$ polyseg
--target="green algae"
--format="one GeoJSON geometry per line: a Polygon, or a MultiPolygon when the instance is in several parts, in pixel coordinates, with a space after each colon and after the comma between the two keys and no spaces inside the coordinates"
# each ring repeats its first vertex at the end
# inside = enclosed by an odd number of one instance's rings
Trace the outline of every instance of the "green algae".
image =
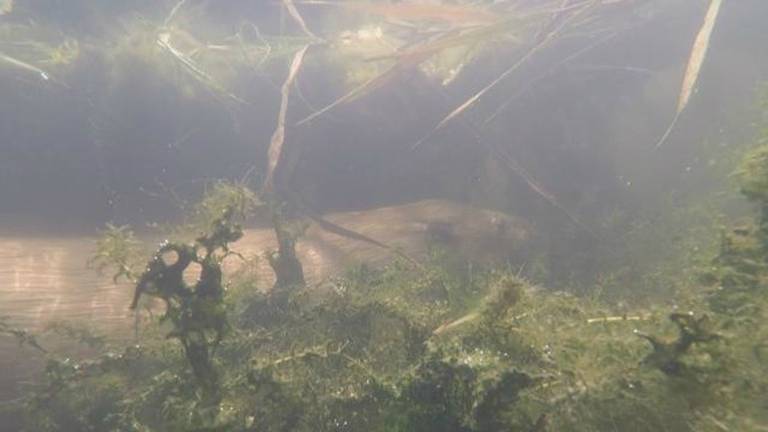
{"type": "MultiPolygon", "coordinates": [[[[537,431],[683,431],[762,430],[768,420],[763,397],[767,388],[768,328],[764,325],[768,311],[765,212],[759,212],[754,221],[743,222],[720,233],[719,251],[691,287],[687,282],[671,304],[640,307],[602,302],[599,298],[549,291],[503,269],[458,270],[438,252],[419,269],[397,260],[383,268],[358,267],[318,288],[295,283],[288,289],[264,293],[254,290],[253,275],[241,271],[227,290],[220,290],[216,318],[228,322],[229,330],[203,344],[216,350],[205,363],[215,374],[215,398],[184,348],[183,334],[209,328],[210,320],[180,312],[196,304],[179,297],[171,341],[160,335],[144,339],[140,345],[78,363],[51,355],[43,384],[28,400],[29,430],[202,431],[446,431],[450,432],[537,431]]],[[[744,195],[761,210],[768,204],[768,185],[764,146],[748,154],[739,172],[744,195]]],[[[213,221],[197,243],[208,250],[205,239],[220,239],[208,245],[217,249],[232,239],[227,223],[213,221]]],[[[212,215],[238,199],[209,199],[202,215],[212,215]]],[[[126,261],[123,246],[106,242],[107,250],[116,250],[117,262],[126,261]]],[[[246,196],[222,186],[223,196],[246,196]]],[[[112,230],[113,239],[124,239],[126,230],[112,230]]]]}

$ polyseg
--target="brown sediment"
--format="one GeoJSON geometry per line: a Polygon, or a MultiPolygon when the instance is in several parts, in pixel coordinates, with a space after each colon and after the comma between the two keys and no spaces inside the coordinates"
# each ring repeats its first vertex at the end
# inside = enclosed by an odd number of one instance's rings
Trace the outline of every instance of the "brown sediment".
{"type": "MultiPolygon", "coordinates": [[[[82,235],[69,237],[39,236],[6,236],[0,237],[0,316],[8,316],[15,325],[35,330],[42,329],[48,321],[73,320],[91,326],[106,334],[131,334],[135,317],[129,307],[134,290],[130,283],[113,284],[111,274],[99,275],[85,264],[95,251],[95,237],[82,235]]],[[[417,260],[425,257],[430,243],[442,244],[457,254],[481,261],[497,260],[502,261],[522,248],[531,232],[524,222],[498,212],[480,209],[442,200],[426,200],[413,203],[369,210],[329,214],[323,217],[328,221],[382,242],[417,260]]],[[[297,253],[302,263],[308,284],[315,285],[355,264],[383,265],[397,257],[393,251],[324,229],[314,222],[310,224],[304,235],[299,238],[297,253]]],[[[232,249],[246,258],[261,257],[254,266],[259,289],[266,290],[273,286],[274,276],[263,254],[278,247],[271,229],[247,229],[242,240],[232,244],[232,249]]],[[[231,275],[243,266],[243,260],[233,254],[224,261],[224,271],[231,275]]]]}

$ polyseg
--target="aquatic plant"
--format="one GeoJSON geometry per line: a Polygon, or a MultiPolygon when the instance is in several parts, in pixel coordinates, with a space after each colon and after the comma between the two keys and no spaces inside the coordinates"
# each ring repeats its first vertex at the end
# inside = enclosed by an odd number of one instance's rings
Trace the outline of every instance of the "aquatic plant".
{"type": "MultiPolygon", "coordinates": [[[[296,287],[280,308],[263,293],[240,299],[250,304],[228,320],[233,327],[216,351],[219,403],[205,407],[195,394],[195,375],[186,375],[183,361],[162,339],[145,341],[143,349],[81,365],[53,362],[48,371],[49,390],[39,393],[50,402],[32,405],[35,421],[49,421],[53,430],[63,424],[120,430],[201,430],[254,431],[313,431],[336,430],[489,432],[502,429],[547,431],[614,430],[618,423],[628,430],[709,430],[712,423],[740,424],[730,415],[746,408],[731,404],[752,395],[734,397],[728,388],[743,385],[731,360],[731,335],[714,338],[704,326],[704,315],[673,314],[670,324],[678,329],[678,339],[655,336],[667,332],[664,308],[626,313],[591,300],[560,293],[549,293],[505,271],[476,273],[468,284],[465,276],[447,271],[436,261],[419,270],[400,262],[380,270],[359,268],[323,289],[296,287]],[[632,334],[637,330],[656,343],[651,345],[632,334]]],[[[719,316],[713,322],[721,332],[719,316]]]]}
{"type": "Polygon", "coordinates": [[[42,346],[41,346],[36,335],[26,330],[8,324],[8,317],[0,317],[0,334],[8,335],[14,338],[18,343],[20,347],[26,345],[46,354],[47,350],[42,346]]]}
{"type": "Polygon", "coordinates": [[[229,208],[215,220],[207,233],[197,238],[194,245],[168,242],[161,245],[148,264],[146,270],[138,277],[134,298],[130,308],[135,309],[142,294],[163,299],[166,309],[161,321],[170,321],[173,327],[167,338],[179,339],[184,349],[185,355],[203,392],[203,405],[214,405],[219,402],[218,377],[213,365],[213,356],[228,326],[222,303],[224,290],[220,265],[222,259],[230,253],[228,245],[243,236],[242,229],[233,222],[234,208],[229,208]],[[200,265],[200,275],[194,286],[190,287],[184,280],[184,274],[192,262],[200,265]],[[169,252],[174,252],[171,263],[166,263],[169,252]]]}
{"type": "MultiPolygon", "coordinates": [[[[642,2],[526,2],[498,1],[482,7],[470,2],[280,2],[303,35],[268,36],[253,21],[214,29],[199,24],[211,3],[181,1],[169,5],[170,13],[123,21],[124,34],[102,47],[114,64],[142,63],[177,88],[197,87],[229,107],[249,104],[239,90],[237,77],[264,72],[267,61],[292,59],[280,90],[279,112],[267,153],[261,197],[239,184],[214,182],[198,205],[185,207],[188,213],[181,226],[168,230],[179,238],[162,245],[142,268],[140,246],[128,227],[107,226],[91,264],[100,270],[115,266],[115,277],[137,281],[134,309],[145,295],[165,302],[165,313],[139,345],[116,350],[69,326],[56,327],[62,336],[92,342],[102,353],[84,361],[68,360],[51,353],[42,383],[28,401],[30,430],[209,431],[459,431],[463,432],[616,430],[657,431],[762,430],[766,421],[762,397],[766,389],[765,294],[768,197],[767,153],[763,147],[748,155],[740,174],[744,194],[764,211],[758,221],[723,233],[719,253],[693,292],[682,293],[675,306],[608,305],[595,298],[548,291],[503,268],[462,271],[433,255],[431,262],[416,266],[405,257],[380,270],[361,266],[318,287],[306,286],[294,248],[301,239],[303,222],[289,223],[276,182],[290,139],[289,128],[308,124],[414,70],[446,87],[472,62],[479,61],[503,44],[516,55],[494,78],[450,110],[413,148],[462,117],[524,67],[565,39],[588,40],[551,65],[556,70],[624,29],[621,24],[604,33],[600,25],[611,24],[612,8],[633,8],[642,2]],[[227,292],[219,264],[242,233],[238,225],[258,208],[268,209],[280,248],[266,255],[278,279],[272,292],[258,293],[246,267],[234,294],[227,292]],[[369,35],[382,44],[381,52],[350,48],[341,61],[328,63],[346,76],[341,95],[293,124],[288,112],[300,69],[325,47],[362,44],[369,35]],[[300,11],[309,7],[332,7],[356,16],[349,31],[338,22],[306,21],[300,11]],[[197,265],[201,274],[193,285],[184,279],[184,273],[197,265]]],[[[48,80],[48,68],[75,61],[80,44],[64,44],[45,59],[25,60],[2,53],[4,64],[48,80]]],[[[535,193],[565,213],[575,224],[584,225],[503,148],[488,145],[535,193]]],[[[704,49],[692,53],[676,115],[686,107],[701,68],[704,49]]],[[[0,322],[0,331],[42,350],[32,334],[0,322]]],[[[710,18],[701,34],[708,39],[715,18],[710,18]]],[[[466,121],[481,138],[483,128],[466,121]]]]}
{"type": "Polygon", "coordinates": [[[188,223],[195,227],[198,233],[204,232],[216,223],[226,211],[232,212],[232,220],[241,222],[246,220],[254,214],[263,204],[257,194],[243,184],[224,181],[215,181],[206,185],[202,198],[192,206],[182,210],[192,214],[188,223]]]}
{"type": "MultiPolygon", "coordinates": [[[[273,258],[290,257],[288,276],[269,293],[258,292],[247,275],[239,280],[235,298],[225,288],[218,264],[240,232],[234,218],[256,203],[251,192],[223,183],[210,190],[189,220],[208,221],[208,228],[192,242],[173,241],[160,247],[143,272],[137,275],[137,296],[149,295],[167,302],[163,331],[147,335],[140,345],[103,353],[85,361],[65,360],[51,352],[43,382],[27,400],[30,430],[117,430],[336,431],[340,430],[493,432],[498,430],[567,431],[595,430],[678,431],[759,430],[767,421],[760,399],[766,388],[766,310],[764,234],[757,223],[738,226],[723,235],[720,252],[693,290],[681,292],[674,306],[605,305],[598,297],[582,297],[537,287],[506,269],[457,270],[438,250],[420,267],[400,259],[381,269],[360,266],[317,287],[296,282],[295,243],[300,241],[301,225],[291,226],[278,206],[272,207],[273,225],[286,244],[273,258]],[[201,266],[201,278],[192,286],[183,281],[183,271],[194,262],[201,266]]],[[[740,173],[747,195],[763,206],[764,165],[757,149],[748,155],[740,173]]],[[[115,258],[119,269],[130,268],[129,230],[111,227],[102,243],[101,259],[115,258]]]]}
{"type": "Polygon", "coordinates": [[[42,333],[44,336],[51,335],[56,335],[65,339],[74,341],[82,345],[95,350],[102,350],[106,348],[108,341],[106,336],[87,326],[63,320],[48,322],[42,333]]]}
{"type": "MultiPolygon", "coordinates": [[[[257,292],[246,275],[239,275],[235,298],[226,293],[217,264],[240,233],[233,216],[254,204],[253,194],[222,183],[203,199],[196,221],[209,220],[208,230],[192,244],[177,242],[162,245],[138,279],[137,296],[148,294],[167,301],[166,317],[171,337],[181,341],[180,347],[159,334],[147,336],[141,345],[81,362],[62,360],[51,354],[43,385],[27,400],[31,430],[135,430],[320,431],[331,430],[492,432],[498,430],[549,431],[612,430],[657,431],[759,430],[768,421],[759,398],[766,388],[766,335],[765,236],[759,222],[739,225],[722,235],[719,252],[695,287],[683,283],[673,311],[667,306],[636,307],[601,303],[599,296],[581,297],[536,287],[507,270],[477,269],[469,273],[450,265],[438,250],[420,267],[400,259],[381,269],[360,266],[315,288],[289,281],[268,293],[257,292]],[[185,284],[181,272],[194,261],[202,266],[201,277],[194,287],[185,284]]],[[[739,172],[745,195],[762,207],[767,195],[762,146],[747,155],[739,172]]],[[[111,227],[102,243],[102,260],[114,256],[118,263],[126,263],[128,230],[111,227]]],[[[288,245],[277,253],[288,257],[302,231],[287,223],[277,206],[273,210],[275,228],[288,245]]]]}
{"type": "Polygon", "coordinates": [[[0,44],[0,69],[19,74],[36,78],[40,83],[53,82],[60,86],[65,84],[64,76],[66,71],[76,63],[80,55],[80,44],[77,39],[65,37],[63,41],[61,35],[49,28],[40,25],[0,24],[0,36],[2,40],[0,44]]]}
{"type": "Polygon", "coordinates": [[[140,253],[140,244],[130,227],[126,226],[116,226],[112,224],[107,224],[97,241],[95,254],[89,259],[87,265],[100,273],[107,269],[114,269],[113,280],[116,284],[121,277],[131,281],[135,281],[140,253]]]}

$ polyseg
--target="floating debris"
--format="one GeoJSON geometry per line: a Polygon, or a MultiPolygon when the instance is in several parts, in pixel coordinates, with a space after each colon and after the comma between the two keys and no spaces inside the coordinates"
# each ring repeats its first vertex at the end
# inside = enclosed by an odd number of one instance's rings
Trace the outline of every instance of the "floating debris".
{"type": "Polygon", "coordinates": [[[674,129],[679,119],[681,114],[685,109],[689,102],[698,79],[707,53],[713,31],[721,8],[722,0],[712,0],[709,9],[695,41],[688,61],[680,94],[678,98],[678,102],[674,118],[665,133],[656,145],[656,149],[660,148],[666,141],[674,129]]]}
{"type": "Polygon", "coordinates": [[[309,45],[306,45],[296,53],[290,67],[289,73],[284,82],[281,89],[281,102],[277,125],[275,130],[272,136],[268,153],[268,167],[267,176],[263,188],[263,192],[271,192],[273,186],[274,176],[282,155],[282,151],[285,139],[285,127],[290,90],[299,72],[309,45]]]}
{"type": "Polygon", "coordinates": [[[28,63],[9,56],[2,53],[0,53],[0,61],[7,63],[15,67],[26,71],[31,72],[37,75],[44,81],[50,80],[50,75],[45,71],[35,66],[28,63]]]}

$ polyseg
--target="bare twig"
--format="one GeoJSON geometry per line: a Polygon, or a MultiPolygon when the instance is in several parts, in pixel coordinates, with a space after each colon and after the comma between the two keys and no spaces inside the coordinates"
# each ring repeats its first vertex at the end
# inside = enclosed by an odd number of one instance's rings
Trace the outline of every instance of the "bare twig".
{"type": "Polygon", "coordinates": [[[435,329],[432,333],[435,337],[445,333],[450,330],[472,321],[480,317],[480,313],[470,313],[460,318],[450,322],[444,324],[435,329]]]}
{"type": "Polygon", "coordinates": [[[621,316],[617,316],[599,317],[587,319],[587,324],[600,323],[624,322],[633,321],[644,321],[650,319],[650,316],[641,315],[631,316],[623,315],[621,316]]]}

